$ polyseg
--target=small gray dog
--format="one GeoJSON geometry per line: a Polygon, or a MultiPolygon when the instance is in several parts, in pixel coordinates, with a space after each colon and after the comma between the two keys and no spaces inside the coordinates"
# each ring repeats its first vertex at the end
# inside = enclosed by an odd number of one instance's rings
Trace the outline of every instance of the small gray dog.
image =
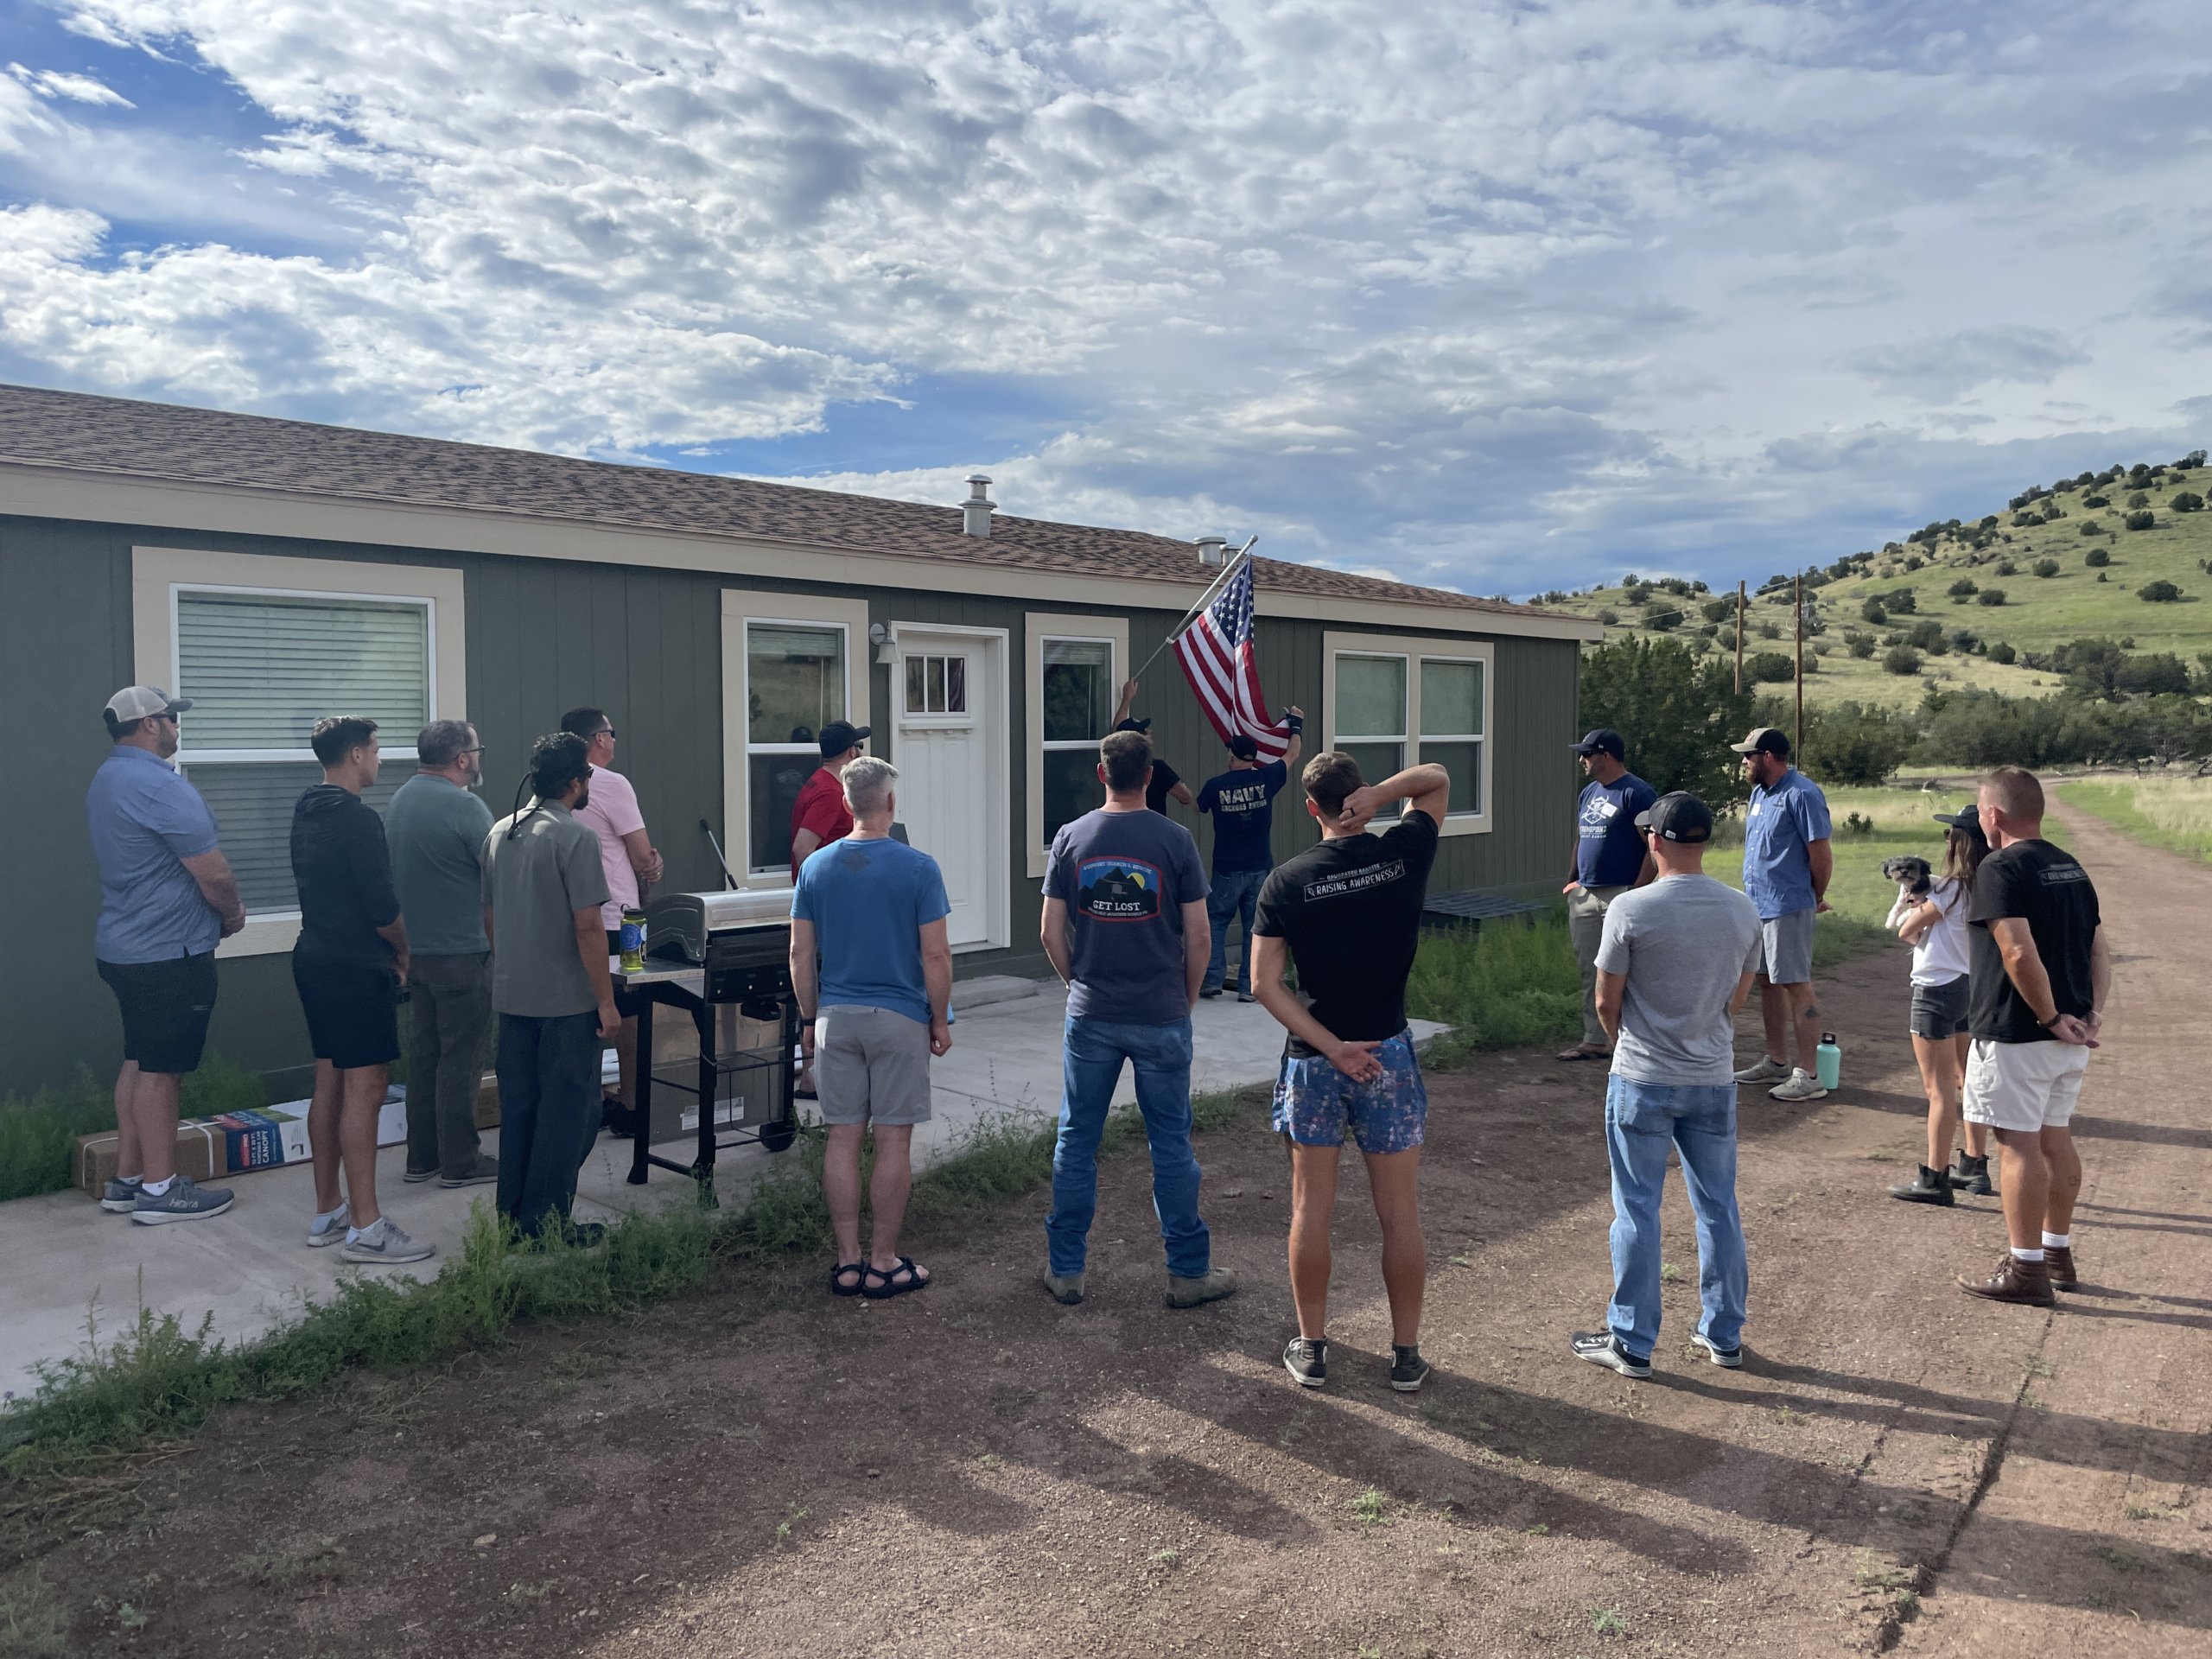
{"type": "Polygon", "coordinates": [[[1896,882],[1910,895],[1916,898],[1925,897],[1931,890],[1933,868],[1926,859],[1912,855],[1900,855],[1888,859],[1882,867],[1885,877],[1896,882]]]}

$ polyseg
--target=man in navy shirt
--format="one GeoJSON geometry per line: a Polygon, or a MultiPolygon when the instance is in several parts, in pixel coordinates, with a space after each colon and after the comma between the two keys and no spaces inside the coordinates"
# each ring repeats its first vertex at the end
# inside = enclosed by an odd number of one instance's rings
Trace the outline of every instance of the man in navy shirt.
{"type": "Polygon", "coordinates": [[[1570,935],[1580,967],[1583,998],[1582,1040],[1557,1056],[1566,1061],[1607,1058],[1611,1052],[1596,1007],[1597,959],[1609,906],[1619,894],[1653,880],[1656,870],[1635,819],[1658,798],[1651,785],[1625,768],[1624,739],[1612,728],[1597,728],[1573,747],[1589,780],[1578,798],[1572,870],[1564,891],[1568,896],[1570,935]]]}
{"type": "Polygon", "coordinates": [[[1241,918],[1242,939],[1237,1001],[1255,1002],[1251,977],[1252,931],[1259,890],[1274,865],[1270,840],[1274,796],[1285,786],[1289,768],[1298,763],[1302,751],[1302,711],[1294,706],[1286,710],[1285,721],[1291,735],[1283,758],[1262,766],[1255,741],[1242,733],[1230,739],[1230,770],[1207,781],[1197,793],[1197,809],[1212,814],[1215,828],[1213,873],[1207,905],[1212,946],[1200,996],[1209,998],[1219,995],[1225,983],[1227,931],[1232,919],[1241,918]]]}

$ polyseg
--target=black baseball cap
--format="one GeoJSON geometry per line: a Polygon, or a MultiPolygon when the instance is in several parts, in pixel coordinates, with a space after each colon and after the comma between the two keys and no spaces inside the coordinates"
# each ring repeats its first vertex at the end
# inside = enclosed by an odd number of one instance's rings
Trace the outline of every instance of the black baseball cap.
{"type": "Polygon", "coordinates": [[[1710,840],[1713,824],[1713,814],[1700,797],[1687,791],[1675,791],[1663,795],[1635,818],[1636,827],[1676,843],[1702,843],[1710,840]]]}
{"type": "Polygon", "coordinates": [[[1255,741],[1248,734],[1240,733],[1230,738],[1227,744],[1228,749],[1237,760],[1252,760],[1258,759],[1259,750],[1255,741]]]}
{"type": "Polygon", "coordinates": [[[1782,730],[1770,727],[1764,727],[1752,729],[1742,742],[1729,747],[1741,756],[1762,752],[1786,759],[1791,753],[1790,740],[1782,730]]]}
{"type": "Polygon", "coordinates": [[[831,721],[821,729],[818,739],[820,753],[826,759],[842,754],[871,735],[871,728],[856,727],[843,720],[831,721]]]}
{"type": "Polygon", "coordinates": [[[1977,803],[1969,803],[1955,813],[1941,813],[1931,815],[1935,822],[1949,826],[1967,829],[1981,834],[1981,827],[1977,803]]]}
{"type": "Polygon", "coordinates": [[[1585,756],[1601,753],[1610,754],[1617,759],[1624,759],[1624,744],[1620,734],[1611,728],[1598,728],[1591,730],[1578,744],[1571,746],[1573,753],[1585,756]]]}
{"type": "Polygon", "coordinates": [[[1152,721],[1149,717],[1140,719],[1132,717],[1121,721],[1115,727],[1116,731],[1131,731],[1147,734],[1152,721]]]}

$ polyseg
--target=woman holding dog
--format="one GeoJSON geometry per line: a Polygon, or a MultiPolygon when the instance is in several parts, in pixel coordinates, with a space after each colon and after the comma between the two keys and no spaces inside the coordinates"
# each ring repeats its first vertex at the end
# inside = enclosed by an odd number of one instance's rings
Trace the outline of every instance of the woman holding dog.
{"type": "Polygon", "coordinates": [[[1971,1039],[1968,1033],[1969,912],[1976,870],[1989,850],[1974,803],[1956,813],[1934,815],[1948,829],[1942,873],[1933,874],[1925,860],[1894,859],[1885,868],[1900,887],[1886,924],[1912,946],[1910,1033],[1928,1101],[1928,1159],[1910,1182],[1890,1186],[1890,1195],[1903,1201],[1951,1206],[1958,1186],[1984,1197],[1994,1192],[1988,1173],[1987,1130],[1979,1124],[1965,1123],[1966,1147],[1950,1168],[1953,1144],[1961,1125],[1961,1095],[1971,1039]]]}

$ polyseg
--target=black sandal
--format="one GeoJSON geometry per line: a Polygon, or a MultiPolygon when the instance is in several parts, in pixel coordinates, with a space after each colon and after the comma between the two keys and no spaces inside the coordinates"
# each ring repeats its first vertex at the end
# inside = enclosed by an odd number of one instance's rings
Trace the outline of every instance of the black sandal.
{"type": "Polygon", "coordinates": [[[868,1269],[865,1261],[835,1265],[830,1274],[830,1288],[833,1294],[841,1297],[849,1297],[862,1294],[868,1269]],[[847,1287],[840,1282],[846,1273],[853,1273],[860,1276],[852,1286],[847,1287]]]}
{"type": "Polygon", "coordinates": [[[870,1263],[863,1268],[863,1284],[861,1293],[868,1300],[885,1300],[925,1288],[931,1281],[911,1257],[901,1256],[892,1270],[877,1270],[870,1263]],[[898,1277],[903,1273],[906,1276],[903,1283],[898,1277]]]}

